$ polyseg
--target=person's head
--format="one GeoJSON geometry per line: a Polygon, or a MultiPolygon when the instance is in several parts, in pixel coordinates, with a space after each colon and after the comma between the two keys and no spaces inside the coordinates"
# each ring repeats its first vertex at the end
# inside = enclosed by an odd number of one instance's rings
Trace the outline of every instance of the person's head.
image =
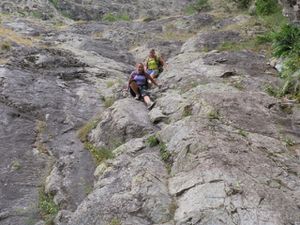
{"type": "Polygon", "coordinates": [[[144,67],[143,63],[138,63],[136,66],[136,70],[140,73],[145,73],[144,67]]]}
{"type": "Polygon", "coordinates": [[[149,53],[150,58],[151,57],[154,57],[155,55],[155,49],[151,49],[149,53]]]}

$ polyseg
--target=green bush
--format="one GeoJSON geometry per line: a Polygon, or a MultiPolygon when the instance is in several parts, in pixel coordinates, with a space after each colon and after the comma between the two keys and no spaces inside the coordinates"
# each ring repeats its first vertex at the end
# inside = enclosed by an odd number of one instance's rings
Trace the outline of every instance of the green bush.
{"type": "Polygon", "coordinates": [[[300,54],[300,28],[295,25],[288,24],[283,26],[279,32],[274,34],[274,42],[273,46],[274,50],[274,55],[278,57],[284,56],[282,57],[284,57],[288,56],[292,54],[300,54]]]}
{"type": "Polygon", "coordinates": [[[283,71],[281,72],[281,76],[284,80],[283,81],[283,85],[279,88],[277,96],[279,97],[286,96],[297,99],[300,102],[300,28],[295,25],[289,24],[285,24],[278,32],[274,32],[273,37],[273,53],[276,57],[280,57],[284,58],[283,67],[283,71]]]}
{"type": "Polygon", "coordinates": [[[150,146],[148,147],[154,147],[158,145],[159,143],[159,141],[157,137],[153,135],[154,136],[150,136],[147,140],[147,144],[150,146]]]}
{"type": "Polygon", "coordinates": [[[260,15],[264,16],[269,15],[275,13],[279,10],[278,0],[256,0],[256,4],[255,2],[256,7],[256,11],[258,15],[260,15]]]}
{"type": "Polygon", "coordinates": [[[203,9],[207,9],[211,7],[210,6],[208,2],[208,0],[196,0],[195,2],[188,5],[185,10],[187,14],[191,14],[189,15],[202,11],[203,9]]]}

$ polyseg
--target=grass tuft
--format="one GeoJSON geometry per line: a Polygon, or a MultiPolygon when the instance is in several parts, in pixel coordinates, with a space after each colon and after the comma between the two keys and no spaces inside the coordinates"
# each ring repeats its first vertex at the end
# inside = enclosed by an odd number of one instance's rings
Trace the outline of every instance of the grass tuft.
{"type": "Polygon", "coordinates": [[[290,147],[295,145],[295,141],[288,137],[283,137],[283,141],[287,147],[290,147]]]}
{"type": "Polygon", "coordinates": [[[104,100],[104,106],[107,108],[111,107],[114,103],[116,99],[113,97],[105,97],[104,100]]]}
{"type": "Polygon", "coordinates": [[[154,147],[158,145],[160,143],[157,137],[153,135],[154,136],[150,136],[147,140],[147,144],[150,146],[148,147],[154,147]]]}
{"type": "Polygon", "coordinates": [[[189,105],[185,106],[183,110],[182,117],[187,117],[192,115],[193,108],[192,105],[189,105]]]}
{"type": "Polygon", "coordinates": [[[241,129],[239,129],[238,132],[238,134],[244,137],[247,137],[248,135],[249,134],[245,131],[241,129]]]}
{"type": "Polygon", "coordinates": [[[45,193],[45,192],[42,188],[39,192],[39,199],[38,206],[39,212],[43,219],[46,223],[46,225],[52,225],[54,224],[53,221],[59,210],[59,209],[58,205],[56,205],[53,199],[53,196],[49,194],[45,193]]]}
{"type": "Polygon", "coordinates": [[[211,110],[210,111],[207,115],[208,115],[208,119],[211,121],[212,120],[219,120],[220,118],[220,114],[218,110],[213,109],[211,110]]]}
{"type": "Polygon", "coordinates": [[[122,225],[121,221],[117,218],[113,218],[109,224],[110,225],[122,225]]]}
{"type": "Polygon", "coordinates": [[[165,163],[169,163],[169,162],[171,158],[171,154],[167,149],[167,147],[165,143],[161,142],[159,145],[160,150],[160,154],[161,158],[165,163]]]}
{"type": "Polygon", "coordinates": [[[93,119],[86,123],[83,127],[79,129],[78,134],[77,134],[79,138],[82,141],[80,142],[84,142],[88,141],[88,135],[91,131],[91,130],[95,129],[97,125],[100,121],[102,119],[98,118],[94,118],[96,119],[93,119]]]}
{"type": "Polygon", "coordinates": [[[120,13],[116,14],[112,13],[107,13],[103,16],[102,20],[105,21],[109,22],[124,21],[129,21],[131,20],[130,16],[126,13],[120,13]]]}
{"type": "Polygon", "coordinates": [[[108,159],[112,159],[114,156],[111,150],[103,147],[100,148],[87,141],[87,142],[84,143],[84,147],[90,152],[98,165],[102,162],[108,159]]]}

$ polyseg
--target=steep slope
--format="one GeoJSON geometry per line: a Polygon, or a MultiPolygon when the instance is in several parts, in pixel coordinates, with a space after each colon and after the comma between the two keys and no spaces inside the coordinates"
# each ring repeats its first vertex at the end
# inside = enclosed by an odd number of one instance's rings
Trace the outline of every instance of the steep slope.
{"type": "MultiPolygon", "coordinates": [[[[44,22],[35,18],[21,18],[17,15],[2,15],[0,34],[1,45],[0,68],[0,130],[2,159],[0,163],[0,224],[112,225],[231,224],[296,224],[300,222],[300,166],[299,107],[270,96],[265,92],[266,85],[278,83],[277,71],[268,64],[267,52],[258,48],[251,50],[246,45],[242,47],[231,43],[245,43],[266,29],[252,17],[236,9],[231,3],[220,1],[210,1],[210,10],[192,15],[182,15],[191,1],[67,1],[35,1],[36,7],[29,1],[11,1],[9,6],[21,12],[30,4],[29,11],[36,8],[48,15],[44,22]],[[144,105],[123,93],[129,75],[136,61],[142,61],[150,48],[156,48],[168,60],[168,66],[157,81],[163,85],[163,89],[153,88],[151,93],[158,103],[150,113],[144,105]],[[105,22],[85,21],[75,22],[65,17],[88,20],[101,18],[111,12],[115,16],[123,13],[138,20],[130,21],[105,22]],[[224,50],[227,45],[233,45],[232,49],[224,50]],[[149,16],[153,18],[145,21],[140,20],[149,16]]],[[[2,8],[8,9],[9,5],[6,1],[2,8]]]]}

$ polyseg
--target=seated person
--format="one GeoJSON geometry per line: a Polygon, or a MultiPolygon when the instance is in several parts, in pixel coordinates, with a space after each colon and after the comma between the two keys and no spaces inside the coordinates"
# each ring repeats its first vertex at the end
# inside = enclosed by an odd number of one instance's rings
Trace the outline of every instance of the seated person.
{"type": "Polygon", "coordinates": [[[149,80],[157,86],[159,86],[158,85],[154,79],[147,73],[146,73],[144,69],[144,65],[142,63],[138,63],[136,67],[136,71],[134,71],[131,73],[128,85],[129,87],[130,93],[138,100],[142,97],[144,101],[148,107],[149,110],[152,109],[155,104],[155,102],[151,101],[148,91],[147,92],[148,86],[148,80],[149,80]]]}
{"type": "Polygon", "coordinates": [[[156,54],[154,49],[152,49],[149,54],[148,59],[147,57],[145,65],[146,67],[146,72],[154,79],[156,79],[163,70],[164,62],[160,56],[159,58],[156,54]]]}

